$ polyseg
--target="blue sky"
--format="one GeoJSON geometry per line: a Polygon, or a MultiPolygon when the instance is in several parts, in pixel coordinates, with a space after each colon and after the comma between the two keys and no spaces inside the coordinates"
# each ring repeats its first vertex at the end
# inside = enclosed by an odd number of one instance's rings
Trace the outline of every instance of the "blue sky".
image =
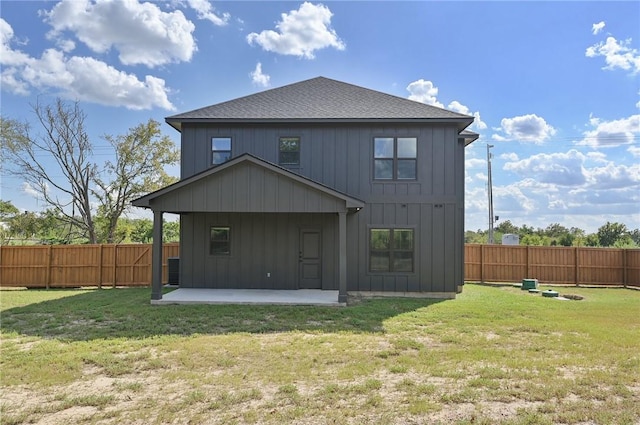
{"type": "MultiPolygon", "coordinates": [[[[493,144],[492,170],[495,214],[520,226],[545,227],[552,222],[593,232],[609,220],[625,223],[631,230],[640,226],[640,2],[305,2],[169,0],[163,2],[71,0],[67,1],[1,1],[0,10],[1,109],[3,117],[33,120],[30,103],[54,101],[55,97],[79,101],[88,118],[88,130],[97,147],[94,154],[97,162],[110,159],[103,134],[118,135],[151,118],[162,122],[166,116],[318,76],[323,76],[477,116],[472,128],[481,138],[466,149],[466,228],[472,230],[488,228],[486,145],[493,144]]],[[[0,197],[27,211],[44,208],[33,189],[3,171],[0,197]]],[[[179,133],[163,123],[163,131],[179,144],[179,133]]]]}

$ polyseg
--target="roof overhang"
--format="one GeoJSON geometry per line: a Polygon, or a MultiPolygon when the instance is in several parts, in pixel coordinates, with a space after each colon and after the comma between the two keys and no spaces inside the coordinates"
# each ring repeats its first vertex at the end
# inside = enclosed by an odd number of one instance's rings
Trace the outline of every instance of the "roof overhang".
{"type": "Polygon", "coordinates": [[[404,119],[394,118],[340,118],[332,119],[328,118],[316,119],[312,118],[298,119],[248,119],[244,118],[240,119],[220,118],[180,118],[166,117],[165,122],[181,133],[183,124],[213,124],[217,125],[236,124],[340,124],[363,123],[374,124],[378,123],[419,124],[425,125],[434,124],[446,124],[450,125],[455,124],[460,133],[466,128],[473,123],[474,117],[464,118],[408,118],[404,119]]]}
{"type": "Polygon", "coordinates": [[[366,205],[363,201],[250,154],[245,153],[226,162],[132,201],[132,205],[157,211],[176,213],[203,212],[318,212],[324,213],[337,212],[357,212],[366,205]]]}
{"type": "Polygon", "coordinates": [[[465,146],[467,146],[479,138],[479,134],[468,130],[464,130],[460,132],[460,138],[464,139],[465,146]]]}

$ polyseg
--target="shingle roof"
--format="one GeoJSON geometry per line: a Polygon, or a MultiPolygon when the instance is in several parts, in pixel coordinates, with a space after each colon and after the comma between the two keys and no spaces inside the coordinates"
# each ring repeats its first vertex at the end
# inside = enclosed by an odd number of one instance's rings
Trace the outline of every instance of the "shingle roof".
{"type": "Polygon", "coordinates": [[[472,123],[473,117],[392,95],[323,77],[318,77],[312,79],[284,86],[172,116],[165,118],[168,123],[179,129],[182,122],[187,121],[338,121],[385,120],[451,120],[462,123],[461,129],[472,123]]]}

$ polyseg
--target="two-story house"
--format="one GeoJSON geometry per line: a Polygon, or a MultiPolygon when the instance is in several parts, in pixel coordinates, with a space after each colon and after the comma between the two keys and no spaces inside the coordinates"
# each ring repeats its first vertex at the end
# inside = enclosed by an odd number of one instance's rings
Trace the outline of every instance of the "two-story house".
{"type": "Polygon", "coordinates": [[[479,136],[465,130],[473,121],[473,117],[330,79],[319,77],[169,117],[165,121],[181,133],[181,181],[133,201],[134,205],[151,209],[154,214],[152,301],[162,299],[161,269],[162,213],[167,212],[180,214],[180,288],[302,289],[338,290],[338,302],[345,302],[348,293],[453,298],[462,288],[464,268],[464,148],[479,136]]]}

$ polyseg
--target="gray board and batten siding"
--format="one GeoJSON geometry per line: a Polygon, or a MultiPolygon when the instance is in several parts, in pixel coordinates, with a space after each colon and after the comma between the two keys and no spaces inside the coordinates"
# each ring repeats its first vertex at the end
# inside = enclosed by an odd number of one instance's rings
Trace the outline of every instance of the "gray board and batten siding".
{"type": "MultiPolygon", "coordinates": [[[[454,293],[463,280],[464,141],[458,139],[458,130],[453,126],[418,124],[397,126],[362,124],[304,124],[281,126],[272,124],[232,127],[212,127],[201,124],[183,125],[183,158],[181,170],[184,177],[208,170],[211,156],[210,140],[214,137],[231,137],[233,156],[248,152],[272,163],[278,163],[278,141],[280,137],[300,136],[300,166],[292,169],[296,173],[362,200],[367,204],[360,212],[348,217],[348,291],[409,292],[454,293]],[[414,272],[397,274],[368,272],[368,231],[374,227],[410,227],[416,230],[414,272]],[[381,181],[373,179],[373,137],[417,137],[417,175],[415,180],[401,181],[381,181]]],[[[264,190],[254,190],[255,197],[231,189],[229,182],[223,183],[219,191],[210,189],[223,199],[231,200],[240,197],[247,211],[260,212],[252,202],[260,203],[262,194],[268,199],[276,200],[269,192],[269,180],[254,173],[255,177],[264,184],[264,190]]],[[[269,266],[252,265],[254,281],[263,281],[269,266]]],[[[334,275],[324,273],[323,289],[336,289],[334,275]]],[[[263,247],[270,250],[296,251],[295,247],[279,244],[263,247]]],[[[185,233],[193,234],[192,225],[191,219],[183,219],[182,223],[185,233]]],[[[193,276],[193,282],[207,280],[205,276],[211,276],[204,267],[202,274],[193,276]]],[[[241,261],[232,275],[246,274],[241,261]]],[[[205,254],[196,261],[220,263],[221,259],[207,259],[205,254]]],[[[283,252],[277,257],[282,259],[291,258],[295,253],[283,252]]],[[[203,197],[194,192],[193,199],[203,201],[203,197]]],[[[283,287],[290,288],[295,286],[287,280],[283,287]]],[[[182,240],[191,240],[191,235],[183,234],[182,240]]],[[[304,222],[298,222],[293,228],[306,226],[304,222]]],[[[289,239],[296,240],[297,234],[290,234],[289,239]]],[[[185,250],[182,261],[189,261],[185,250]]],[[[198,194],[205,189],[195,187],[198,194]]],[[[201,228],[206,230],[207,224],[202,222],[201,228]]],[[[185,273],[183,281],[190,281],[185,273]]],[[[329,227],[324,233],[334,232],[329,227]]],[[[274,212],[269,208],[263,212],[274,212]]],[[[188,263],[183,263],[188,270],[188,263]]]]}
{"type": "Polygon", "coordinates": [[[464,257],[464,148],[478,136],[465,130],[473,117],[324,78],[317,78],[166,118],[166,122],[181,132],[181,182],[138,199],[134,204],[157,211],[181,213],[180,285],[186,287],[291,289],[301,288],[344,289],[351,293],[388,294],[420,294],[428,296],[454,297],[463,283],[464,257]],[[379,228],[413,229],[413,270],[400,272],[372,272],[370,262],[370,231],[379,228]],[[381,137],[416,139],[416,174],[414,179],[377,181],[374,177],[374,139],[381,137]],[[209,229],[215,226],[226,226],[231,229],[230,256],[216,256],[209,252],[209,229]],[[279,139],[299,137],[299,165],[279,166],[279,139]],[[212,138],[231,139],[231,160],[221,165],[212,166],[212,138]]]}

